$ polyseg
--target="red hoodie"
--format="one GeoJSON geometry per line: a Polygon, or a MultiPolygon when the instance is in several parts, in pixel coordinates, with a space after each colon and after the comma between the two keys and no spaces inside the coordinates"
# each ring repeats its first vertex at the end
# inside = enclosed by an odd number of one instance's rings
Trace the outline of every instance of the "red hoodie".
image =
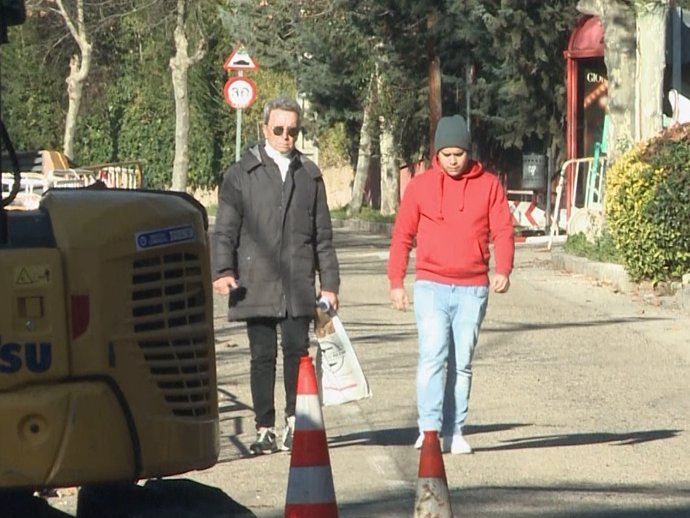
{"type": "Polygon", "coordinates": [[[512,272],[514,255],[513,225],[505,192],[497,176],[484,169],[480,163],[475,161],[470,162],[468,171],[455,179],[442,170],[435,156],[432,167],[422,174],[414,177],[407,187],[394,224],[388,266],[388,275],[391,289],[402,287],[408,263],[410,251],[416,236],[416,279],[433,281],[438,283],[470,286],[489,285],[488,275],[490,255],[489,242],[491,237],[494,244],[496,273],[508,275],[512,272]]]}

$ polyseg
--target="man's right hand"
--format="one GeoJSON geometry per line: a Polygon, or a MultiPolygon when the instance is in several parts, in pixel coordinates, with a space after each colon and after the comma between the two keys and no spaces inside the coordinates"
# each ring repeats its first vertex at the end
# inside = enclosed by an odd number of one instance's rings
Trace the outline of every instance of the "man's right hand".
{"type": "Polygon", "coordinates": [[[213,290],[217,293],[221,295],[228,295],[231,290],[237,288],[238,286],[237,282],[234,276],[228,275],[216,279],[213,283],[213,290]]]}
{"type": "Polygon", "coordinates": [[[407,294],[404,288],[394,288],[390,290],[390,298],[392,302],[393,308],[402,311],[406,311],[409,307],[409,299],[407,294]]]}

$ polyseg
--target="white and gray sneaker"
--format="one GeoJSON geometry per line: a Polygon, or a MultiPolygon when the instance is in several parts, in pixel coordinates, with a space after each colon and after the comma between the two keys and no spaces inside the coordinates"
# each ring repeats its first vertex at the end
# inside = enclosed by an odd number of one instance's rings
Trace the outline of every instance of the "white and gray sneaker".
{"type": "Polygon", "coordinates": [[[282,444],[281,449],[284,451],[291,451],[292,447],[295,428],[295,416],[290,416],[286,418],[286,422],[285,427],[282,434],[282,444]]]}
{"type": "Polygon", "coordinates": [[[254,455],[270,454],[278,451],[275,428],[261,427],[257,431],[257,437],[255,442],[251,444],[250,449],[251,453],[254,455]]]}

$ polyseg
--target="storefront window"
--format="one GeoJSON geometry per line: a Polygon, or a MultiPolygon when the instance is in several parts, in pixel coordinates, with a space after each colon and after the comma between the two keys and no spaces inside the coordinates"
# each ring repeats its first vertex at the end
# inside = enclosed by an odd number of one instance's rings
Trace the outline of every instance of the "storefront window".
{"type": "Polygon", "coordinates": [[[606,69],[603,58],[584,59],[580,63],[579,83],[578,87],[579,91],[578,99],[581,99],[579,109],[578,148],[580,157],[591,157],[594,153],[595,145],[601,141],[608,101],[608,83],[606,73],[606,69]]]}

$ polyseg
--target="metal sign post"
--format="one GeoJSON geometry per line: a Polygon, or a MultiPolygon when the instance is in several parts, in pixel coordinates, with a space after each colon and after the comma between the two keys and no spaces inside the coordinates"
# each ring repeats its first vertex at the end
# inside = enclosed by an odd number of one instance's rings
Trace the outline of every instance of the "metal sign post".
{"type": "Polygon", "coordinates": [[[241,139],[242,121],[242,117],[243,109],[236,109],[236,131],[235,154],[235,161],[238,162],[241,157],[241,139]]]}
{"type": "Polygon", "coordinates": [[[224,69],[237,71],[237,76],[231,78],[225,83],[224,90],[224,97],[226,101],[231,107],[236,109],[236,137],[235,160],[239,161],[241,157],[241,140],[242,118],[242,110],[249,107],[255,102],[257,94],[256,84],[250,79],[242,75],[245,70],[250,71],[258,69],[258,65],[247,53],[243,46],[238,49],[233,51],[224,64],[224,69]]]}

